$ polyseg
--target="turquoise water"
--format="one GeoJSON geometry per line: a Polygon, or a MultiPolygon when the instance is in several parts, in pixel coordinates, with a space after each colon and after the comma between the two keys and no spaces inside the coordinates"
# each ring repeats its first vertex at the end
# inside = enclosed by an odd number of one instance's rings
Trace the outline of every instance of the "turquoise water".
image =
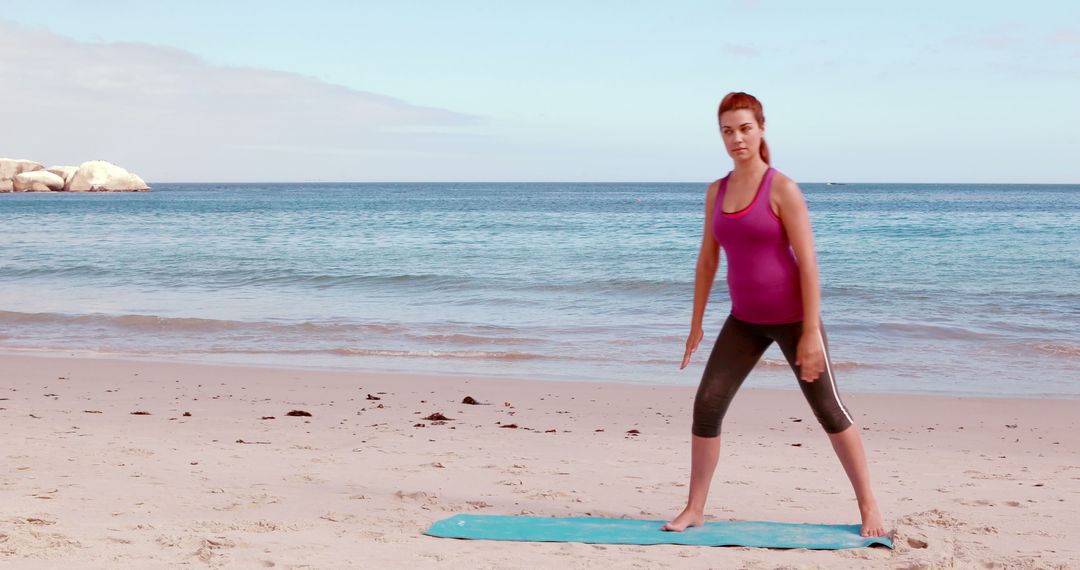
{"type": "MultiPolygon", "coordinates": [[[[678,371],[690,319],[695,261],[701,237],[705,184],[452,184],[160,184],[143,194],[0,194],[0,349],[67,349],[205,361],[695,385],[728,307],[725,280],[718,276],[706,317],[706,337],[690,369],[678,371]]],[[[1080,397],[1080,186],[855,184],[840,186],[803,184],[815,229],[823,289],[823,311],[841,389],[857,391],[1080,397]]],[[[795,380],[774,347],[747,385],[793,388],[795,380]]]]}

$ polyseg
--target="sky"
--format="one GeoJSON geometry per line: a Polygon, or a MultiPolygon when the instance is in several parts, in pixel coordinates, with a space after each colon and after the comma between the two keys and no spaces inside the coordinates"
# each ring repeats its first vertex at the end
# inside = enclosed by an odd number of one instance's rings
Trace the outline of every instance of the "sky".
{"type": "Polygon", "coordinates": [[[150,182],[435,181],[630,181],[711,182],[732,168],[717,129],[716,106],[727,91],[748,91],[763,101],[773,166],[801,182],[1080,183],[1080,1],[952,2],[608,1],[324,1],[118,1],[0,0],[0,155],[54,165],[102,159],[124,166],[150,182]]]}

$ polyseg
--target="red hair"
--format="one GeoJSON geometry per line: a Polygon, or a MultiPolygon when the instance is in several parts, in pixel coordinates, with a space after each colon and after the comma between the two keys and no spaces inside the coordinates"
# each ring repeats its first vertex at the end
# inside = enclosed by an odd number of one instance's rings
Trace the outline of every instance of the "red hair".
{"type": "MultiPolygon", "coordinates": [[[[760,128],[764,129],[765,123],[765,119],[761,103],[753,96],[747,93],[741,92],[731,92],[724,96],[719,106],[718,113],[718,120],[723,113],[734,110],[743,109],[747,109],[751,110],[760,128]]],[[[760,156],[766,164],[770,164],[770,157],[768,147],[763,137],[760,144],[760,156]]]]}

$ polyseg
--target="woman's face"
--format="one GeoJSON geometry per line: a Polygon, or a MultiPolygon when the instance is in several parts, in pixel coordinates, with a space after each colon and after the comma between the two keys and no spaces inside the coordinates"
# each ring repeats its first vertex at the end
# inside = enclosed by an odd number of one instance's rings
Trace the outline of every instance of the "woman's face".
{"type": "Polygon", "coordinates": [[[758,124],[752,111],[748,109],[737,109],[722,113],[720,117],[720,128],[727,152],[734,161],[744,161],[759,156],[759,150],[764,131],[758,124]]]}

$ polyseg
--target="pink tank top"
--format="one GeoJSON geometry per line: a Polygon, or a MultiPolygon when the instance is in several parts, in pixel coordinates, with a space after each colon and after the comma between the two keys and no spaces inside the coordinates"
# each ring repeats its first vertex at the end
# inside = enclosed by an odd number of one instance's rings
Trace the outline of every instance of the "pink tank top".
{"type": "Polygon", "coordinates": [[[723,202],[730,173],[722,179],[717,193],[713,218],[713,232],[727,259],[727,278],[732,304],[732,315],[738,319],[755,324],[775,324],[799,322],[803,317],[803,310],[799,271],[795,256],[780,219],[773,212],[770,205],[770,190],[775,171],[771,166],[766,172],[751,204],[742,210],[732,213],[723,213],[723,202]]]}

